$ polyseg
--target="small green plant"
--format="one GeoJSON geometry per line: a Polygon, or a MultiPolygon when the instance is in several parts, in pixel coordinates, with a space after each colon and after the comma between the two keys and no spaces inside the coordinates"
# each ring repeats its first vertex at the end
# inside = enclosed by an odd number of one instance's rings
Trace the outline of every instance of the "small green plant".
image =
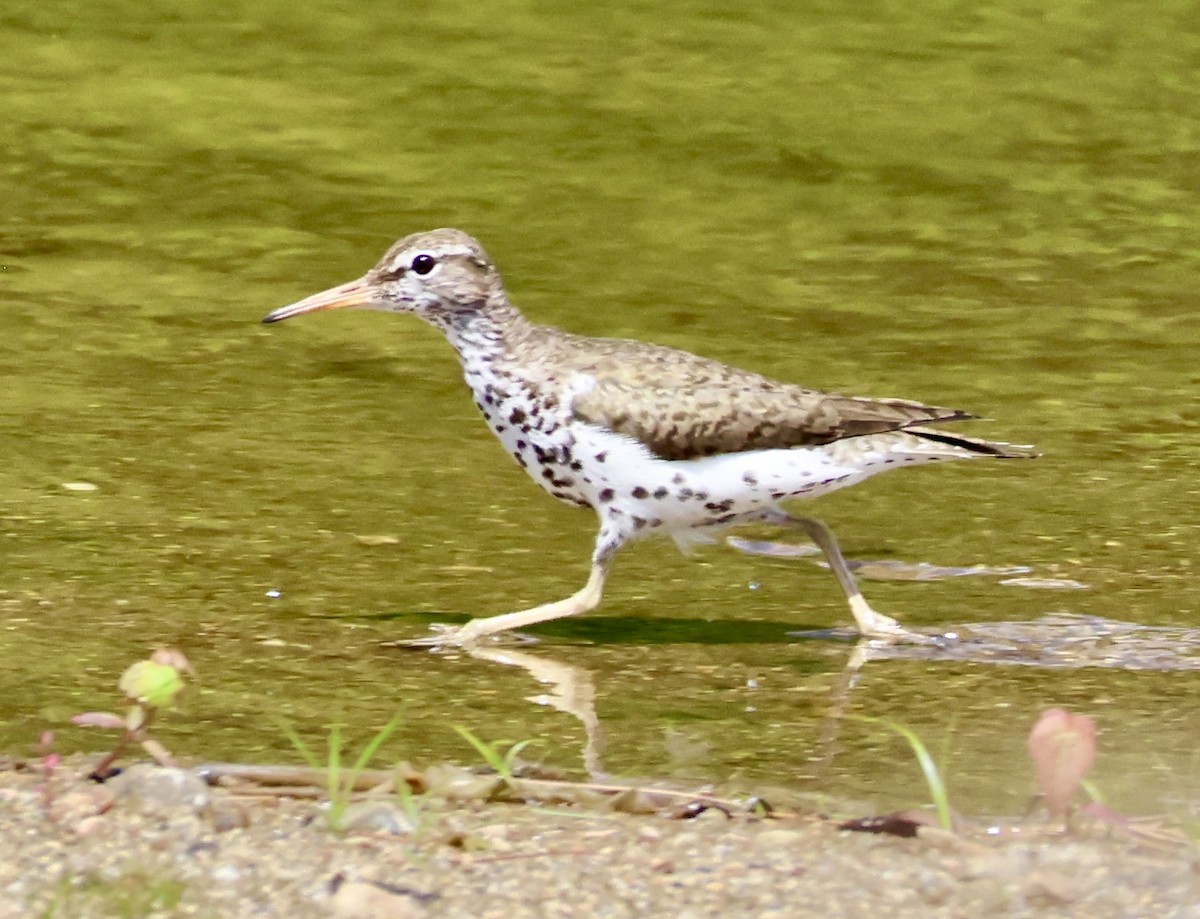
{"type": "Polygon", "coordinates": [[[465,727],[454,725],[454,730],[470,744],[480,755],[491,769],[508,784],[512,785],[514,781],[513,767],[521,751],[533,741],[527,740],[514,743],[509,741],[496,741],[489,743],[484,741],[465,727]],[[508,749],[501,754],[499,747],[507,743],[508,749]]]}
{"type": "Polygon", "coordinates": [[[184,686],[184,674],[195,675],[190,663],[180,651],[160,647],[147,659],[128,667],[119,680],[119,688],[134,703],[124,717],[108,712],[84,712],[69,719],[76,725],[120,731],[120,736],[113,750],[102,758],[91,774],[101,780],[107,778],[113,764],[130,743],[136,742],[157,762],[163,765],[172,765],[171,755],[162,745],[149,736],[150,727],[160,713],[171,707],[184,686]]]}
{"type": "MultiPolygon", "coordinates": [[[[351,802],[357,780],[383,744],[400,725],[400,716],[396,715],[372,737],[348,770],[344,767],[342,761],[342,749],[341,726],[336,724],[330,727],[324,764],[290,724],[281,723],[281,729],[312,769],[325,774],[327,796],[329,800],[327,818],[329,826],[339,833],[342,829],[346,811],[351,802]]],[[[407,790],[407,784],[398,779],[398,788],[401,783],[407,790]]]]}
{"type": "Polygon", "coordinates": [[[396,779],[396,801],[411,828],[414,840],[420,837],[430,824],[430,817],[426,812],[423,800],[414,794],[407,780],[403,775],[397,774],[396,779]]]}
{"type": "Polygon", "coordinates": [[[917,760],[926,782],[936,810],[939,826],[948,831],[953,831],[953,821],[947,789],[936,763],[923,742],[917,734],[908,727],[888,719],[868,716],[852,716],[854,720],[881,725],[897,733],[907,741],[917,760]]]}
{"type": "Polygon", "coordinates": [[[64,877],[59,883],[52,900],[39,915],[39,919],[63,919],[83,915],[102,915],[120,919],[137,919],[174,910],[182,900],[187,886],[180,880],[135,870],[111,879],[90,875],[72,878],[64,877]]]}

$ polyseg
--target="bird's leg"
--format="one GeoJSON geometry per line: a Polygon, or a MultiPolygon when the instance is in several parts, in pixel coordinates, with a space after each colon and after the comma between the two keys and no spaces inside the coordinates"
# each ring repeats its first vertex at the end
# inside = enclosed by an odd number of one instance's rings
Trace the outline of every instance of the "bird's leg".
{"type": "Polygon", "coordinates": [[[933,641],[930,637],[907,629],[894,619],[875,611],[864,598],[832,532],[825,524],[814,518],[794,516],[781,511],[774,511],[763,518],[776,525],[798,527],[804,530],[823,552],[848,601],[859,632],[865,637],[926,643],[933,641]]]}
{"type": "Polygon", "coordinates": [[[601,600],[604,585],[617,545],[605,539],[606,533],[602,531],[593,559],[588,581],[579,591],[564,599],[539,605],[530,609],[471,620],[461,627],[448,629],[430,637],[399,643],[411,647],[428,647],[463,646],[473,644],[481,638],[543,622],[581,614],[595,608],[601,600]]]}

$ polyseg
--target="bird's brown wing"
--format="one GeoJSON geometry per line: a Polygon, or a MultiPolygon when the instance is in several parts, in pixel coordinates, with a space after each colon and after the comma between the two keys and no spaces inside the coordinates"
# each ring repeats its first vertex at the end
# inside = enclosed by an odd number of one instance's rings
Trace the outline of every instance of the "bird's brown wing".
{"type": "Polygon", "coordinates": [[[547,327],[531,327],[522,339],[509,343],[524,366],[546,365],[581,378],[570,408],[576,418],[633,438],[662,459],[680,460],[733,452],[825,444],[848,437],[898,430],[912,426],[969,419],[970,413],[903,400],[858,398],[823,392],[784,383],[684,351],[644,342],[576,336],[547,327]]]}
{"type": "Polygon", "coordinates": [[[572,406],[575,417],[636,439],[662,459],[679,460],[733,452],[825,444],[847,437],[897,430],[916,425],[960,420],[974,417],[964,412],[902,400],[855,398],[764,381],[758,385],[716,385],[685,388],[648,386],[599,379],[593,387],[575,398],[572,406]]]}

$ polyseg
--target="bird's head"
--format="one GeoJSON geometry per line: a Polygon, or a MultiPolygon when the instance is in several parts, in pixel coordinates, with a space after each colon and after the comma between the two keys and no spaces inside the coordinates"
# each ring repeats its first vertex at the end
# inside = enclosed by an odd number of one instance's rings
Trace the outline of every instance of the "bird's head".
{"type": "Polygon", "coordinates": [[[485,310],[493,299],[503,299],[503,290],[497,271],[481,245],[468,234],[452,229],[439,229],[408,236],[393,244],[381,260],[361,278],[321,292],[272,312],[262,321],[270,323],[321,310],[352,308],[414,314],[442,328],[448,328],[485,310]]]}

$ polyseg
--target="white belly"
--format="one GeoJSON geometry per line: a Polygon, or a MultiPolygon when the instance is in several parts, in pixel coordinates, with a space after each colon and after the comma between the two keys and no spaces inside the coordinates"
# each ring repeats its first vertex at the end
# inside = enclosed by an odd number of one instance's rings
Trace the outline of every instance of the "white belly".
{"type": "Polygon", "coordinates": [[[654,456],[634,440],[591,426],[575,425],[572,454],[587,463],[589,501],[603,518],[627,520],[629,533],[660,531],[682,536],[686,531],[723,527],[750,520],[790,499],[814,498],[861,481],[880,472],[903,466],[971,456],[969,452],[900,432],[849,439],[831,445],[752,451],[686,460],[667,461],[654,456]]]}
{"type": "Polygon", "coordinates": [[[658,531],[687,539],[705,539],[701,531],[751,520],[788,499],[815,498],[892,468],[974,455],[962,449],[899,432],[856,437],[821,446],[752,451],[686,460],[663,460],[635,440],[573,418],[568,407],[552,399],[535,398],[528,387],[470,367],[468,374],[480,411],[505,448],[542,488],[561,500],[594,508],[603,522],[622,531],[626,538],[658,531]]]}

